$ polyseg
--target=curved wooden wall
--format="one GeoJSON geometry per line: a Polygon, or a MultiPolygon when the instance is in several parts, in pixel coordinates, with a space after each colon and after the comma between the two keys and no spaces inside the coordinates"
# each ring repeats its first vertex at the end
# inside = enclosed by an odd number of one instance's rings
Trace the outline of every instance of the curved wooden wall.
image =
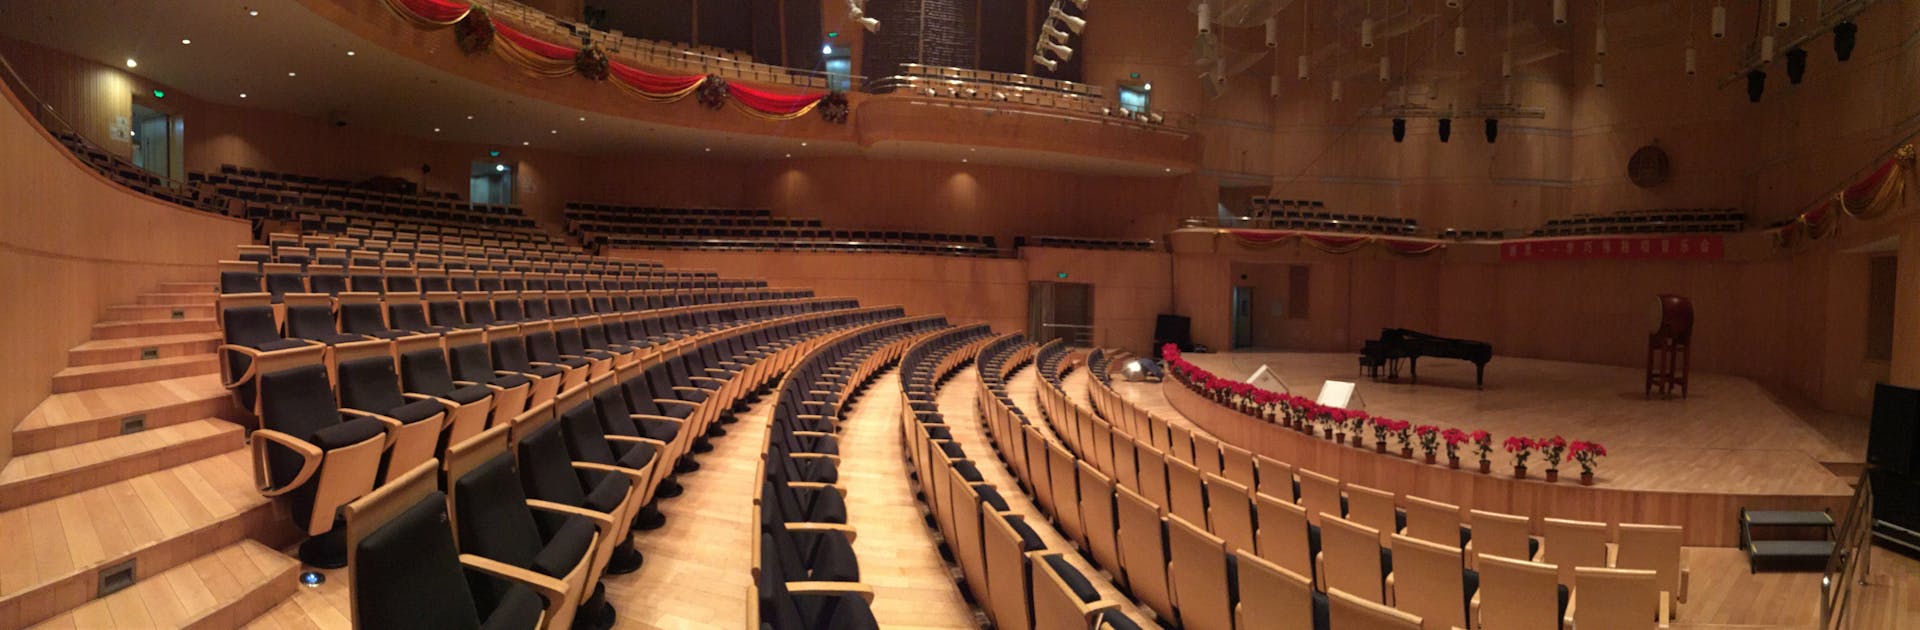
{"type": "Polygon", "coordinates": [[[0,447],[0,466],[12,456],[11,429],[49,394],[51,375],[67,365],[67,349],[89,339],[91,327],[114,304],[131,303],[137,293],[153,291],[161,281],[214,282],[216,260],[234,255],[235,246],[251,241],[247,222],[164,203],[119,186],[88,169],[32,119],[24,104],[4,87],[7,104],[0,116],[0,188],[0,308],[0,328],[8,332],[0,347],[0,447]]]}

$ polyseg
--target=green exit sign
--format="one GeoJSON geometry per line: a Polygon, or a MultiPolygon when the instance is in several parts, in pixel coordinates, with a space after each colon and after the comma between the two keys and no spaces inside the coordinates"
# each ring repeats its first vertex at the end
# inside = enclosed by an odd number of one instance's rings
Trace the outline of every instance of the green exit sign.
{"type": "Polygon", "coordinates": [[[1070,275],[1066,272],[1062,271],[1057,273],[1056,276],[1059,279],[1067,279],[1070,275]]]}

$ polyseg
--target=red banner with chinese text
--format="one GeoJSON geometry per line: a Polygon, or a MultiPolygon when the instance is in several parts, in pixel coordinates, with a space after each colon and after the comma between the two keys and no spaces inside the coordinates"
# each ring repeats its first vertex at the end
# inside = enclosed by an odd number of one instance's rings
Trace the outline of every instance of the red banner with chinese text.
{"type": "Polygon", "coordinates": [[[1720,235],[1677,235],[1639,236],[1623,235],[1589,237],[1507,241],[1501,244],[1501,260],[1505,262],[1552,260],[1606,259],[1635,260],[1720,260],[1724,258],[1724,242],[1720,235]]]}

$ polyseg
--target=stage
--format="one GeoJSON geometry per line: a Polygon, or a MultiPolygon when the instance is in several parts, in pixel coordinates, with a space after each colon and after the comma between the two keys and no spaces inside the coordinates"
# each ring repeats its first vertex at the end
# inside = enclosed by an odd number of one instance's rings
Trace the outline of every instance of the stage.
{"type": "MultiPolygon", "coordinates": [[[[1734,518],[1722,516],[1741,507],[1842,509],[1865,451],[1867,421],[1786,404],[1749,379],[1695,372],[1690,398],[1646,399],[1641,392],[1641,369],[1499,356],[1487,365],[1486,388],[1475,389],[1472,363],[1437,359],[1421,362],[1421,383],[1376,381],[1359,375],[1354,354],[1263,352],[1183,355],[1187,360],[1224,378],[1244,379],[1265,363],[1298,395],[1315,398],[1324,380],[1354,381],[1367,412],[1420,424],[1487,430],[1496,436],[1492,476],[1475,474],[1455,480],[1483,491],[1494,489],[1474,480],[1511,482],[1510,459],[1497,443],[1509,436],[1552,437],[1600,442],[1610,451],[1597,470],[1596,494],[1577,490],[1578,463],[1562,463],[1560,483],[1544,484],[1538,457],[1532,462],[1533,479],[1522,483],[1558,503],[1576,503],[1600,517],[1603,503],[1629,495],[1645,509],[1666,513],[1659,520],[1711,526],[1689,536],[1693,544],[1728,545],[1734,518]]],[[[1238,415],[1187,393],[1178,385],[1126,383],[1116,378],[1115,390],[1156,414],[1182,416],[1226,441],[1261,453],[1263,445],[1307,460],[1306,444],[1260,427],[1243,427],[1238,415]]],[[[1363,466],[1348,475],[1373,476],[1373,457],[1388,457],[1353,449],[1322,466],[1363,466]]],[[[1463,452],[1464,468],[1477,467],[1470,454],[1463,452]]]]}

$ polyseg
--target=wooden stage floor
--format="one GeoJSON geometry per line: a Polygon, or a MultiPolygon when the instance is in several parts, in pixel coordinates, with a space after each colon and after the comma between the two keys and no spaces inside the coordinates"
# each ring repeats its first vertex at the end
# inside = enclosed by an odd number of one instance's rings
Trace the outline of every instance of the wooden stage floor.
{"type": "MultiPolygon", "coordinates": [[[[1500,438],[1516,435],[1598,441],[1611,452],[1596,471],[1599,485],[1628,490],[1746,494],[1851,495],[1851,478],[1835,474],[1825,463],[1858,464],[1864,460],[1867,420],[1791,407],[1749,379],[1696,372],[1689,398],[1647,399],[1642,396],[1642,369],[1496,356],[1487,366],[1486,389],[1475,389],[1473,364],[1452,360],[1423,360],[1417,386],[1403,373],[1398,382],[1374,381],[1358,374],[1353,353],[1239,352],[1185,355],[1189,361],[1220,376],[1243,380],[1265,363],[1298,395],[1315,397],[1326,380],[1354,381],[1368,413],[1424,424],[1488,430],[1500,438]]],[[[1177,415],[1154,384],[1120,383],[1115,388],[1157,414],[1177,415]]],[[[1497,472],[1509,466],[1507,455],[1497,448],[1491,459],[1497,472]]],[[[1578,475],[1578,465],[1570,462],[1561,465],[1563,477],[1578,475]]]]}

